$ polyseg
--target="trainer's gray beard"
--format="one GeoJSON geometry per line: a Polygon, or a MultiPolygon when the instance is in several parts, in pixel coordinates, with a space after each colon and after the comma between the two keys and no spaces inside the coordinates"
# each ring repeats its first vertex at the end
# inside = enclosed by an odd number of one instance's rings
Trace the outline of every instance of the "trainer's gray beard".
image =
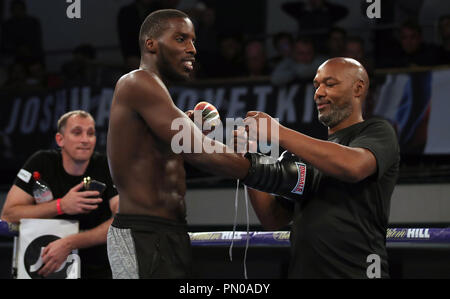
{"type": "Polygon", "coordinates": [[[348,102],[342,107],[338,107],[336,104],[332,103],[330,105],[330,112],[326,115],[322,114],[322,116],[319,111],[319,121],[324,125],[327,127],[332,128],[339,124],[339,123],[347,118],[351,115],[353,110],[352,106],[350,102],[348,102]]]}

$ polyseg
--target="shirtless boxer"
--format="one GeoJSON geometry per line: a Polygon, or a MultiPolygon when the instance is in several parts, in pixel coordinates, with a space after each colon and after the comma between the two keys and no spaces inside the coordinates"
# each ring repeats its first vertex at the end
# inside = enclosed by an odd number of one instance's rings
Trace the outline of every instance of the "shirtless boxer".
{"type": "Polygon", "coordinates": [[[125,75],[117,82],[111,108],[107,147],[108,158],[112,176],[120,196],[119,210],[108,232],[108,254],[114,278],[188,278],[191,267],[191,249],[185,221],[186,211],[184,198],[186,191],[184,160],[203,170],[223,176],[242,179],[246,176],[249,166],[248,160],[237,154],[226,153],[225,144],[215,143],[223,149],[221,154],[190,153],[174,154],[171,148],[171,139],[178,131],[170,129],[173,119],[183,119],[185,125],[191,127],[191,145],[206,138],[186,115],[174,105],[166,86],[170,83],[188,79],[193,69],[196,51],[194,44],[195,38],[194,26],[188,16],[181,11],[169,9],[152,12],[143,22],[140,32],[141,63],[140,68],[125,75]]]}

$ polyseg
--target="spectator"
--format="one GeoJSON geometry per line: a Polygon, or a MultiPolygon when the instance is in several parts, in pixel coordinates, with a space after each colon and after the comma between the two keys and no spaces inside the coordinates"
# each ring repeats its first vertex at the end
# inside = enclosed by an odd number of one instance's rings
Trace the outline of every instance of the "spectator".
{"type": "Polygon", "coordinates": [[[225,1],[209,0],[202,0],[209,7],[213,7],[216,13],[217,29],[219,34],[239,35],[246,34],[250,36],[253,36],[265,31],[266,27],[266,1],[256,0],[229,0],[225,1]],[[251,19],[248,18],[251,14],[251,19]]]}
{"type": "Polygon", "coordinates": [[[88,84],[92,86],[112,86],[123,74],[123,68],[121,67],[98,63],[96,59],[97,55],[96,50],[91,44],[81,44],[74,49],[72,53],[73,56],[71,60],[64,63],[61,69],[62,79],[59,81],[63,81],[67,85],[71,85],[88,84]]]}
{"type": "MultiPolygon", "coordinates": [[[[382,17],[373,19],[375,27],[372,33],[373,37],[372,49],[376,66],[376,68],[381,68],[386,67],[386,57],[391,56],[398,47],[399,49],[398,40],[395,36],[394,24],[398,23],[396,16],[396,11],[398,6],[397,1],[384,1],[381,6],[381,10],[380,12],[382,17]]],[[[363,17],[367,19],[367,7],[373,4],[365,1],[361,1],[361,12],[363,17]]]]}
{"type": "Polygon", "coordinates": [[[397,19],[399,20],[403,20],[409,18],[411,18],[418,19],[422,10],[423,5],[425,1],[423,0],[395,0],[397,1],[392,1],[395,8],[395,14],[397,19]]]}
{"type": "Polygon", "coordinates": [[[247,76],[252,77],[257,77],[266,76],[270,75],[270,70],[268,66],[267,58],[266,53],[263,42],[259,40],[251,40],[246,44],[245,51],[245,64],[246,68],[247,76]]]}
{"type": "Polygon", "coordinates": [[[347,57],[355,59],[363,65],[369,74],[369,76],[370,76],[373,70],[373,63],[371,58],[367,55],[366,54],[364,42],[362,38],[355,36],[351,37],[350,37],[346,40],[344,56],[347,57]]]}
{"type": "Polygon", "coordinates": [[[308,0],[304,1],[288,2],[282,5],[282,10],[296,20],[298,24],[298,32],[303,35],[308,34],[308,35],[315,34],[314,39],[315,44],[325,39],[327,32],[334,26],[336,22],[346,17],[348,13],[348,9],[343,6],[323,0],[308,0]]]}
{"type": "Polygon", "coordinates": [[[444,15],[440,17],[438,25],[439,35],[441,40],[441,44],[438,50],[438,59],[437,63],[440,64],[450,64],[450,15],[444,15]]]}
{"type": "Polygon", "coordinates": [[[130,4],[122,7],[119,12],[117,20],[120,46],[127,71],[133,70],[138,68],[140,63],[139,36],[140,26],[147,15],[151,12],[162,8],[163,6],[159,0],[135,0],[130,4]]]}
{"type": "Polygon", "coordinates": [[[236,35],[222,35],[219,39],[219,48],[220,54],[214,65],[209,66],[211,69],[208,71],[211,77],[219,78],[223,78],[242,77],[245,73],[244,63],[244,59],[242,53],[242,42],[240,37],[236,35]]]}
{"type": "Polygon", "coordinates": [[[285,32],[281,32],[276,34],[275,34],[272,39],[272,44],[276,52],[275,56],[269,59],[269,65],[273,68],[285,58],[291,56],[294,40],[293,36],[289,33],[285,32]]]}
{"type": "Polygon", "coordinates": [[[45,89],[48,87],[48,80],[45,65],[39,60],[35,60],[28,63],[27,64],[27,73],[26,84],[28,89],[35,89],[33,90],[42,89],[40,90],[45,89]]]}
{"type": "Polygon", "coordinates": [[[5,88],[15,90],[38,91],[47,89],[49,86],[49,75],[48,75],[44,64],[39,59],[35,59],[27,62],[16,62],[10,65],[8,71],[8,76],[6,81],[4,85],[5,88]]]}
{"type": "Polygon", "coordinates": [[[1,41],[1,49],[2,53],[11,59],[22,62],[26,62],[33,61],[37,59],[43,60],[42,33],[40,21],[36,18],[27,14],[25,2],[22,0],[12,0],[10,6],[11,18],[7,20],[2,24],[1,41]]]}
{"type": "Polygon", "coordinates": [[[23,218],[54,218],[78,220],[81,232],[52,242],[45,247],[42,259],[44,264],[37,274],[47,276],[56,271],[74,249],[78,249],[81,260],[81,278],[111,278],[111,272],[107,258],[106,239],[107,231],[112,221],[112,215],[117,212],[118,202],[118,195],[111,178],[106,157],[94,151],[96,141],[94,120],[88,112],[78,110],[69,112],[63,115],[58,122],[58,131],[55,137],[60,150],[47,150],[39,151],[29,158],[18,174],[7,196],[1,215],[2,220],[17,224],[23,218]],[[53,197],[41,202],[33,197],[33,189],[34,179],[30,177],[34,171],[39,172],[43,181],[47,183],[53,197]],[[83,178],[88,176],[107,185],[103,193],[96,191],[83,191],[83,178]]]}
{"type": "Polygon", "coordinates": [[[354,35],[353,37],[347,38],[346,43],[345,52],[344,56],[347,57],[352,58],[356,60],[363,65],[369,75],[371,79],[369,91],[363,104],[363,110],[362,108],[363,116],[366,118],[372,117],[375,106],[375,102],[376,100],[372,91],[375,90],[379,83],[379,78],[372,75],[374,70],[374,66],[373,61],[366,53],[363,39],[354,35]]]}
{"type": "Polygon", "coordinates": [[[381,65],[384,67],[400,67],[423,66],[432,66],[437,64],[437,54],[435,48],[423,42],[422,30],[419,24],[414,20],[406,20],[401,26],[399,32],[400,49],[399,49],[390,55],[383,56],[381,65]]]}
{"type": "Polygon", "coordinates": [[[276,85],[284,85],[298,79],[312,79],[314,76],[318,67],[325,61],[325,57],[316,54],[313,42],[308,38],[299,38],[294,44],[293,52],[291,57],[286,58],[276,67],[271,76],[271,82],[276,85]]]}
{"type": "Polygon", "coordinates": [[[92,45],[88,44],[83,44],[76,47],[72,53],[73,56],[71,60],[63,64],[62,69],[62,73],[65,82],[69,84],[73,84],[92,83],[96,81],[96,68],[94,63],[96,58],[96,51],[92,45]]]}
{"type": "Polygon", "coordinates": [[[344,57],[346,43],[347,33],[344,29],[338,27],[334,27],[328,32],[327,39],[326,43],[327,42],[326,46],[327,50],[326,55],[331,58],[338,57],[344,57]]]}
{"type": "Polygon", "coordinates": [[[26,85],[27,72],[25,64],[20,62],[15,62],[8,67],[8,70],[7,79],[4,85],[5,88],[12,89],[24,89],[26,85]]]}
{"type": "Polygon", "coordinates": [[[195,23],[196,31],[196,49],[199,54],[196,58],[195,70],[196,70],[196,78],[207,78],[216,71],[215,64],[219,56],[219,40],[216,17],[216,12],[214,8],[206,5],[202,2],[200,2],[191,9],[192,18],[195,23]]]}

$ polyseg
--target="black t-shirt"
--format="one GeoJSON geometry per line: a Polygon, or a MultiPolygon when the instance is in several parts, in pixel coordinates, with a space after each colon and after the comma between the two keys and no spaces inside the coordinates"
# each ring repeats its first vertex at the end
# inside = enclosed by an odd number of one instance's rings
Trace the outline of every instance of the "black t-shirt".
{"type": "MultiPolygon", "coordinates": [[[[94,228],[111,218],[112,215],[109,204],[109,200],[118,194],[114,186],[112,180],[109,170],[106,156],[99,153],[94,153],[85,172],[82,176],[73,176],[68,174],[64,169],[62,163],[62,156],[60,150],[43,150],[37,152],[31,156],[19,172],[15,179],[14,184],[32,196],[34,180],[32,177],[33,171],[38,171],[41,175],[41,180],[46,183],[51,190],[53,195],[53,199],[62,198],[72,188],[83,181],[83,178],[89,176],[92,180],[96,180],[106,184],[106,188],[102,195],[103,201],[99,204],[98,208],[87,214],[69,215],[61,215],[54,218],[63,219],[78,220],[80,231],[94,228]]],[[[110,269],[107,254],[106,244],[96,246],[79,250],[81,261],[82,278],[111,277],[110,269]]]]}
{"type": "Polygon", "coordinates": [[[319,171],[315,171],[314,186],[310,196],[296,203],[291,235],[292,257],[289,273],[290,278],[367,278],[367,270],[373,260],[368,261],[368,256],[374,254],[379,255],[381,266],[381,277],[385,278],[389,277],[386,246],[386,235],[391,197],[398,175],[400,157],[397,136],[392,126],[385,120],[374,118],[351,126],[341,130],[329,136],[328,140],[343,145],[358,148],[366,148],[374,154],[377,164],[377,173],[357,183],[347,183],[326,175],[319,171]]]}

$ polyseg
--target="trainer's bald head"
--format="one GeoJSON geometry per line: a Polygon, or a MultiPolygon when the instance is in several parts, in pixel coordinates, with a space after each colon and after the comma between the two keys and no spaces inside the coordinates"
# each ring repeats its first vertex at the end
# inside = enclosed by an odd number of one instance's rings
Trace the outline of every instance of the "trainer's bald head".
{"type": "Polygon", "coordinates": [[[336,68],[336,69],[340,75],[344,76],[346,80],[351,80],[351,82],[355,82],[359,81],[365,83],[362,85],[363,91],[362,96],[364,97],[360,100],[364,100],[367,95],[370,83],[369,81],[369,77],[366,70],[363,65],[356,60],[351,58],[341,57],[335,57],[337,58],[332,58],[326,61],[320,66],[319,65],[318,72],[323,68],[328,67],[336,68]]]}

